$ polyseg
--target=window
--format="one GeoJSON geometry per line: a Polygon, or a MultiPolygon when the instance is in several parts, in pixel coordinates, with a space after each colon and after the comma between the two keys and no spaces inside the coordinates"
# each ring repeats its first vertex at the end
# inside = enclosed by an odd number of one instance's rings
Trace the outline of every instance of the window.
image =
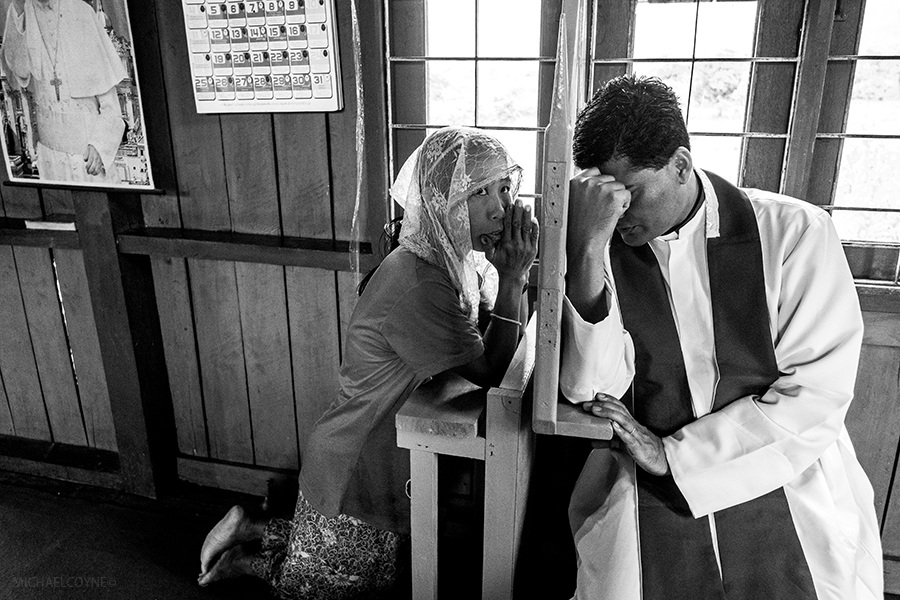
{"type": "MultiPolygon", "coordinates": [[[[630,56],[594,56],[595,66],[621,64],[636,74],[657,76],[673,88],[681,101],[684,115],[691,136],[693,153],[698,165],[717,173],[732,181],[738,181],[747,112],[758,2],[740,1],[716,2],[680,2],[664,3],[639,0],[634,7],[634,34],[630,56]]],[[[592,88],[597,89],[609,78],[601,75],[595,78],[592,88]]]]}
{"type": "MultiPolygon", "coordinates": [[[[770,0],[596,0],[589,5],[586,39],[589,78],[584,93],[599,89],[610,77],[629,72],[658,76],[673,87],[681,100],[697,164],[744,186],[778,191],[803,198],[831,211],[856,278],[897,283],[900,257],[900,168],[900,70],[900,4],[895,0],[807,0],[801,3],[770,0]]],[[[577,0],[465,0],[451,3],[432,0],[388,0],[391,147],[394,173],[431,128],[451,123],[485,127],[505,142],[527,172],[522,195],[539,199],[542,134],[547,122],[559,15],[563,5],[574,5],[577,0]]]]}
{"type": "Polygon", "coordinates": [[[900,5],[894,0],[866,0],[858,51],[842,54],[843,48],[833,49],[829,59],[829,69],[836,73],[840,70],[845,78],[852,76],[849,99],[841,103],[847,106],[845,123],[824,111],[816,144],[837,153],[837,178],[834,186],[833,211],[834,221],[842,239],[900,243],[900,168],[900,83],[900,5]]]}
{"type": "Polygon", "coordinates": [[[388,4],[389,52],[389,80],[392,109],[389,117],[392,173],[396,174],[407,157],[432,130],[446,125],[463,125],[483,128],[502,142],[525,170],[520,196],[528,203],[536,196],[537,146],[544,127],[538,122],[539,71],[541,63],[549,63],[552,72],[553,56],[542,58],[540,54],[541,0],[463,0],[459,1],[391,0],[388,4]]]}

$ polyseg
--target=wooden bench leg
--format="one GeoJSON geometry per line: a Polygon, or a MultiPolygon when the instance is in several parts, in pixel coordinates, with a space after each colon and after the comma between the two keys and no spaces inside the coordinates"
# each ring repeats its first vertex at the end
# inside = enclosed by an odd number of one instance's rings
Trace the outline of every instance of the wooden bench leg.
{"type": "Polygon", "coordinates": [[[411,473],[411,541],[412,567],[412,596],[414,600],[436,600],[438,579],[437,573],[438,557],[437,539],[438,525],[438,479],[437,455],[431,452],[410,449],[411,473]]]}
{"type": "Polygon", "coordinates": [[[494,600],[512,600],[514,577],[531,464],[531,429],[521,419],[522,397],[497,395],[489,398],[486,427],[484,543],[482,598],[494,600]]]}

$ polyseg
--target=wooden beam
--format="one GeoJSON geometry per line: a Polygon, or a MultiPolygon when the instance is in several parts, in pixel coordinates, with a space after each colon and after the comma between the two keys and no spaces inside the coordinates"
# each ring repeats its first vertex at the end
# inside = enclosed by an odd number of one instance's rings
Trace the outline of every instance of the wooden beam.
{"type": "Polygon", "coordinates": [[[900,313],[900,287],[885,285],[878,285],[858,284],[856,287],[860,300],[860,304],[863,311],[873,312],[900,313]]]}
{"type": "Polygon", "coordinates": [[[178,477],[183,480],[207,487],[230,490],[263,497],[266,493],[269,480],[287,478],[296,479],[298,472],[290,470],[281,469],[252,467],[213,461],[196,459],[182,456],[177,458],[178,477]]]}
{"type": "Polygon", "coordinates": [[[167,455],[175,446],[171,403],[149,261],[147,257],[119,255],[116,246],[116,233],[139,226],[143,221],[139,197],[135,194],[74,191],[73,195],[78,227],[82,241],[86,276],[98,332],[98,339],[107,382],[120,459],[120,473],[125,491],[149,497],[156,497],[159,485],[170,476],[174,482],[175,464],[167,455]]]}
{"type": "MultiPolygon", "coordinates": [[[[789,129],[794,83],[797,72],[796,64],[789,62],[761,62],[752,64],[750,94],[748,104],[747,131],[768,133],[787,134],[789,129]]],[[[804,7],[802,2],[779,2],[771,1],[759,2],[755,57],[796,57],[800,46],[804,7]]],[[[787,139],[760,138],[750,137],[743,140],[743,154],[741,178],[738,185],[776,191],[780,189],[787,139]]]]}
{"type": "MultiPolygon", "coordinates": [[[[125,254],[161,256],[319,268],[334,271],[352,271],[348,243],[267,235],[158,228],[149,228],[118,234],[117,241],[121,252],[125,254]]],[[[375,267],[380,261],[371,254],[360,254],[360,271],[366,271],[375,267]]]]}
{"type": "Polygon", "coordinates": [[[50,463],[16,457],[0,455],[0,470],[55,479],[110,489],[123,490],[125,489],[121,476],[117,473],[112,473],[50,463]]]}
{"type": "Polygon", "coordinates": [[[885,593],[892,594],[900,594],[900,560],[896,560],[892,558],[885,558],[884,561],[885,583],[885,593]]]}
{"type": "Polygon", "coordinates": [[[0,245],[23,246],[50,248],[77,249],[81,248],[78,233],[73,231],[42,230],[26,229],[8,229],[0,228],[0,245]]]}
{"type": "Polygon", "coordinates": [[[117,472],[119,466],[118,455],[114,452],[85,447],[6,435],[0,435],[0,469],[13,472],[46,477],[113,489],[122,489],[122,481],[117,472]]]}
{"type": "Polygon", "coordinates": [[[837,0],[809,0],[802,33],[800,59],[795,85],[795,98],[786,153],[781,193],[805,200],[809,186],[815,139],[822,102],[835,8],[837,0]]]}
{"type": "Polygon", "coordinates": [[[891,282],[895,280],[898,262],[900,258],[900,247],[888,244],[874,244],[852,243],[844,242],[843,249],[853,276],[856,280],[869,280],[883,282],[891,282]]]}
{"type": "MultiPolygon", "coordinates": [[[[845,130],[857,63],[856,59],[829,62],[826,69],[825,82],[818,123],[817,133],[839,133],[845,130]]],[[[844,140],[839,138],[822,138],[815,142],[808,193],[808,199],[817,204],[831,204],[836,190],[844,140]]],[[[852,55],[857,54],[861,37],[865,5],[865,0],[840,0],[838,4],[840,12],[835,18],[830,37],[830,55],[852,55]]]]}

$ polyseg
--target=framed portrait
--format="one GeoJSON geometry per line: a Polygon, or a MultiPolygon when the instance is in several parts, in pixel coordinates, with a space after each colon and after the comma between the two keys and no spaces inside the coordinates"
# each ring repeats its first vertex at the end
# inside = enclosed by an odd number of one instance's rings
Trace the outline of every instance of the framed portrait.
{"type": "Polygon", "coordinates": [[[0,0],[0,110],[5,163],[10,181],[96,187],[153,189],[153,183],[129,18],[125,0],[0,0]]]}

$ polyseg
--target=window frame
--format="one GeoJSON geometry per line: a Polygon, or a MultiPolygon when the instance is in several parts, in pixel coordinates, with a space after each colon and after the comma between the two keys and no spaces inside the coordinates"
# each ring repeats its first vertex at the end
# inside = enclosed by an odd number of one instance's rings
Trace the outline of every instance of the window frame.
{"type": "MultiPolygon", "coordinates": [[[[848,209],[833,205],[843,140],[851,136],[844,133],[856,62],[861,33],[865,0],[808,0],[798,3],[775,0],[758,0],[758,17],[744,130],[742,140],[739,185],[773,190],[811,202],[829,211],[848,209]]],[[[400,168],[402,161],[425,137],[425,128],[418,128],[419,134],[398,136],[396,130],[413,131],[417,128],[394,124],[393,119],[399,103],[408,114],[415,114],[415,103],[419,102],[421,125],[425,125],[425,68],[430,59],[425,56],[425,0],[386,0],[385,9],[388,100],[388,134],[392,175],[400,168]],[[420,63],[419,79],[407,77],[397,86],[391,71],[394,63],[420,63]],[[402,21],[403,40],[391,35],[395,19],[402,21]]],[[[594,0],[588,5],[585,95],[611,76],[627,72],[637,60],[631,58],[636,0],[594,0]]],[[[900,244],[868,242],[843,242],[853,275],[859,283],[900,286],[900,244]]],[[[541,6],[538,128],[545,127],[549,118],[558,23],[564,0],[543,0],[541,6]]],[[[540,209],[541,168],[535,173],[536,211],[540,209]]],[[[542,165],[543,131],[537,132],[537,165],[542,165]]]]}

